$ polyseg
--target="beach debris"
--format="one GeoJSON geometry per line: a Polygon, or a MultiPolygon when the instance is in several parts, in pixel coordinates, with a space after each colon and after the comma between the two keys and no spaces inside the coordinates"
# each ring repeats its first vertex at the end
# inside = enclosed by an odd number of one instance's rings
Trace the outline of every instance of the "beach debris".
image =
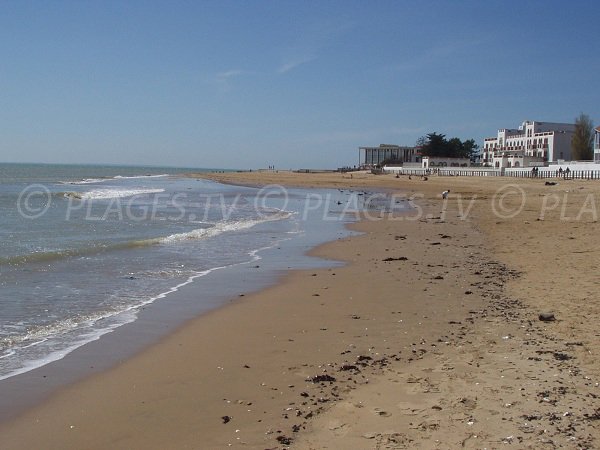
{"type": "Polygon", "coordinates": [[[545,184],[547,186],[553,186],[558,185],[558,183],[553,181],[546,181],[545,184]]]}
{"type": "Polygon", "coordinates": [[[221,417],[223,424],[226,424],[230,422],[232,418],[231,416],[226,415],[221,417]]]}
{"type": "Polygon", "coordinates": [[[336,380],[335,378],[327,374],[322,374],[324,375],[317,375],[309,379],[314,383],[329,382],[335,382],[336,380]]]}
{"type": "Polygon", "coordinates": [[[508,444],[512,443],[514,439],[514,438],[513,434],[502,439],[502,441],[503,443],[508,444]]]}
{"type": "Polygon", "coordinates": [[[447,199],[448,196],[450,192],[449,188],[448,190],[443,191],[442,193],[442,197],[443,199],[447,199]]]}
{"type": "Polygon", "coordinates": [[[554,314],[549,312],[543,312],[539,314],[538,319],[541,321],[547,322],[556,320],[554,314]]]}
{"type": "Polygon", "coordinates": [[[558,352],[554,352],[553,355],[553,357],[557,360],[561,361],[565,361],[571,359],[572,359],[572,357],[566,354],[558,352]]]}
{"type": "Polygon", "coordinates": [[[404,261],[408,260],[408,258],[404,256],[400,256],[402,257],[389,257],[382,260],[382,261],[386,262],[395,261],[404,261]]]}
{"type": "Polygon", "coordinates": [[[276,439],[280,444],[287,445],[291,445],[293,439],[284,435],[280,435],[282,436],[278,436],[276,439]]]}
{"type": "Polygon", "coordinates": [[[593,414],[585,413],[583,414],[586,420],[593,421],[600,420],[600,408],[598,409],[596,409],[593,414]]]}

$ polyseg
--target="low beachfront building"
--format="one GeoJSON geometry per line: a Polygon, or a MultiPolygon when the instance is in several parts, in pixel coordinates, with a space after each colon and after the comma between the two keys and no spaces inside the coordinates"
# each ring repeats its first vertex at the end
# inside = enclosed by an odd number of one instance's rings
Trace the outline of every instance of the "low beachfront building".
{"type": "Polygon", "coordinates": [[[525,121],[516,129],[499,129],[496,137],[485,138],[483,145],[481,163],[485,166],[497,168],[526,167],[543,165],[549,162],[561,160],[571,160],[571,140],[575,130],[575,124],[531,121],[525,121]]]}
{"type": "Polygon", "coordinates": [[[451,167],[451,168],[464,167],[470,167],[471,163],[470,158],[462,158],[440,157],[434,157],[424,156],[422,159],[422,168],[425,169],[446,168],[451,167]]]}
{"type": "Polygon", "coordinates": [[[596,163],[600,163],[600,126],[597,126],[594,130],[594,162],[596,163]]]}
{"type": "Polygon", "coordinates": [[[396,145],[382,144],[377,147],[359,147],[359,165],[369,167],[378,166],[385,162],[392,162],[398,164],[406,162],[415,162],[421,158],[416,147],[402,146],[396,145]]]}

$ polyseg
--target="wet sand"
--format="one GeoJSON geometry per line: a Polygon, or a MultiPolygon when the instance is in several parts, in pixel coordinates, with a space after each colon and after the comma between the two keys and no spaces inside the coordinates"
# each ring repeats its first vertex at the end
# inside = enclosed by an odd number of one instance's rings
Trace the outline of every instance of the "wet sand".
{"type": "Polygon", "coordinates": [[[342,268],[290,272],[279,284],[258,293],[237,298],[230,305],[197,318],[156,345],[112,369],[57,392],[50,400],[0,427],[1,448],[287,448],[483,448],[593,448],[599,446],[600,394],[597,270],[599,262],[597,208],[600,203],[599,182],[562,180],[555,186],[545,186],[543,180],[431,177],[427,180],[367,175],[264,173],[212,174],[219,181],[261,185],[274,183],[292,186],[334,187],[357,190],[392,188],[419,206],[411,214],[364,221],[352,226],[365,234],[338,240],[315,249],[314,254],[349,262],[342,268]],[[555,321],[539,321],[540,312],[554,313],[555,321]],[[449,200],[442,202],[441,191],[451,189],[449,200]]]}

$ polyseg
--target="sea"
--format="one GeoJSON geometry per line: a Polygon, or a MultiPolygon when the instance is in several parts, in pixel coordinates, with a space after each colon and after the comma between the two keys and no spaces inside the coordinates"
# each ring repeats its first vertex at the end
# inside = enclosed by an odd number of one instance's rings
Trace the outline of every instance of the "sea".
{"type": "Polygon", "coordinates": [[[385,198],[360,191],[287,189],[281,186],[251,187],[227,185],[188,175],[208,170],[193,168],[22,164],[0,164],[0,381],[60,360],[76,350],[138,320],[141,312],[152,305],[160,305],[162,311],[181,309],[176,293],[193,285],[196,295],[189,295],[179,321],[221,305],[231,296],[256,289],[275,279],[281,270],[332,265],[337,263],[308,257],[304,254],[315,245],[350,235],[345,225],[357,219],[359,212],[372,204],[389,205],[385,198]]]}

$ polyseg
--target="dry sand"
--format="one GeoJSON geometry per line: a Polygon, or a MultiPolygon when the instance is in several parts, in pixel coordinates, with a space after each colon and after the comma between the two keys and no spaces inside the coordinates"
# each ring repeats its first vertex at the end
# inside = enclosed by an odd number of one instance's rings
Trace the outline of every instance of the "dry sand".
{"type": "Polygon", "coordinates": [[[213,449],[236,447],[263,449],[292,447],[302,449],[467,448],[596,448],[600,446],[599,338],[597,288],[600,187],[599,182],[562,180],[555,186],[545,186],[544,181],[496,178],[431,177],[426,180],[367,175],[264,173],[211,174],[224,182],[369,189],[390,188],[414,198],[418,208],[406,217],[385,217],[352,225],[364,234],[321,246],[313,253],[349,262],[342,268],[292,272],[277,285],[194,320],[158,344],[110,370],[61,391],[41,405],[0,427],[0,447],[8,449],[202,448],[213,449]],[[555,322],[538,321],[539,312],[554,312],[555,322]],[[449,201],[441,201],[441,191],[451,189],[449,201]]]}

